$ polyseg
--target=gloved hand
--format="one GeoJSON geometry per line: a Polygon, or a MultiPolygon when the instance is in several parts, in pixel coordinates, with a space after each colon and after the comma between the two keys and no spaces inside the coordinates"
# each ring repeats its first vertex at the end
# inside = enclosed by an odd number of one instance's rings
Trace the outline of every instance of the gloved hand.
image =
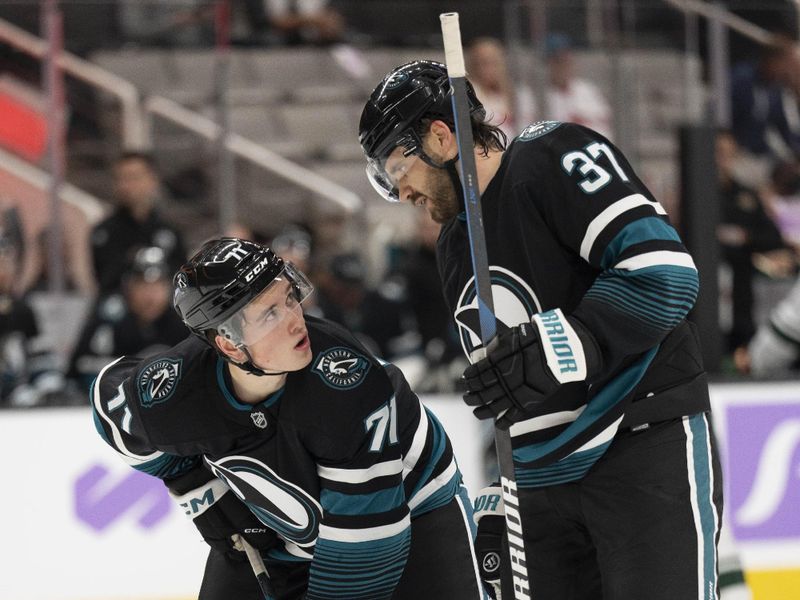
{"type": "Polygon", "coordinates": [[[564,316],[560,308],[534,315],[531,321],[503,331],[488,344],[486,357],[467,368],[463,376],[468,391],[464,396],[465,403],[476,408],[473,412],[480,419],[495,418],[497,428],[505,429],[522,418],[525,412],[541,404],[564,383],[582,381],[600,371],[601,355],[595,339],[578,320],[564,316]]]}
{"type": "Polygon", "coordinates": [[[505,530],[504,506],[501,493],[501,488],[495,484],[481,490],[475,498],[473,519],[477,527],[477,533],[474,545],[481,578],[486,586],[487,592],[496,600],[501,600],[501,583],[500,568],[503,556],[502,543],[503,534],[505,530]]]}
{"type": "Polygon", "coordinates": [[[232,539],[233,534],[240,534],[255,548],[262,551],[272,548],[278,541],[277,534],[262,523],[235,494],[230,493],[230,488],[200,464],[182,476],[165,481],[171,495],[191,519],[207,543],[233,560],[247,560],[246,553],[235,548],[232,539]]]}

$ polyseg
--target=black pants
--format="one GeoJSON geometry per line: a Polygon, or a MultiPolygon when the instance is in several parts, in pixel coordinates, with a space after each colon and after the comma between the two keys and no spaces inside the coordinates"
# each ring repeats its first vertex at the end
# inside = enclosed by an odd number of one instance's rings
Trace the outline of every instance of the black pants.
{"type": "MultiPolygon", "coordinates": [[[[485,596],[479,578],[474,556],[470,502],[465,493],[445,506],[415,518],[411,521],[411,546],[405,569],[393,596],[393,600],[485,600],[485,596]]],[[[234,562],[212,549],[208,557],[199,600],[264,600],[249,564],[246,560],[234,562]]],[[[278,569],[269,567],[277,596],[276,600],[299,600],[307,587],[308,563],[299,563],[293,567],[278,569]]]]}
{"type": "MultiPolygon", "coordinates": [[[[640,432],[620,432],[606,453],[581,481],[531,490],[520,490],[520,503],[532,597],[541,600],[712,600],[717,598],[717,546],[722,508],[721,470],[708,415],[701,414],[656,424],[640,432]]],[[[509,573],[503,572],[503,598],[514,598],[509,573]]]]}

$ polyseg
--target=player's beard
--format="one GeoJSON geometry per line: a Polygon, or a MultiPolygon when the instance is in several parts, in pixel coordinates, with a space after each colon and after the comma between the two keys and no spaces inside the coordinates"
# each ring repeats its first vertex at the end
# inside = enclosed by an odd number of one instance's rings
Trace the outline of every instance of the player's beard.
{"type": "Polygon", "coordinates": [[[426,195],[428,199],[426,207],[431,217],[436,223],[445,224],[457,216],[462,209],[457,197],[451,178],[445,169],[439,168],[429,167],[426,179],[426,188],[431,192],[426,195]]]}

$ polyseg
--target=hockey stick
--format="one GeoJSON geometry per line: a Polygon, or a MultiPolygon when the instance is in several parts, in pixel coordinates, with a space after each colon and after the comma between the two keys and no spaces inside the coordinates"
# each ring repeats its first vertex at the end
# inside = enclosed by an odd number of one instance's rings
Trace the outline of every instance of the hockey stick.
{"type": "Polygon", "coordinates": [[[233,534],[232,539],[235,549],[245,552],[249,561],[260,588],[264,596],[265,600],[272,600],[274,597],[272,586],[263,561],[258,551],[239,534],[233,534]]]}
{"type": "MultiPolygon", "coordinates": [[[[446,63],[452,94],[452,102],[459,155],[459,161],[466,211],[472,263],[479,314],[483,351],[496,333],[496,319],[494,313],[491,283],[482,217],[466,83],[466,75],[462,47],[458,13],[445,13],[440,15],[446,63]]],[[[495,439],[505,510],[505,517],[509,543],[509,550],[513,579],[514,596],[516,600],[530,600],[531,596],[523,538],[518,495],[516,484],[510,431],[495,428],[495,439]]]]}

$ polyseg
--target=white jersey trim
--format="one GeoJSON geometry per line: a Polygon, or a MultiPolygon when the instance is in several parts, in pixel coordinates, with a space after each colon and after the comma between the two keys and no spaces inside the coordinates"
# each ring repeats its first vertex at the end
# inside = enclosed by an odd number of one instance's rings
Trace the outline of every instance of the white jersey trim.
{"type": "Polygon", "coordinates": [[[392,524],[369,528],[361,529],[345,529],[333,527],[322,524],[320,525],[318,539],[324,539],[352,543],[364,542],[383,539],[395,536],[406,530],[410,525],[410,513],[407,513],[402,520],[392,524]]]}
{"type": "Polygon", "coordinates": [[[585,261],[589,262],[589,256],[593,246],[597,238],[608,225],[612,221],[617,217],[623,213],[640,206],[651,206],[657,214],[663,215],[667,214],[665,210],[660,204],[649,199],[641,194],[634,194],[629,196],[625,197],[609,206],[592,220],[587,229],[580,247],[580,255],[585,261]]]}
{"type": "MultiPolygon", "coordinates": [[[[94,385],[93,401],[96,412],[110,427],[116,450],[125,458],[127,463],[134,465],[148,462],[163,455],[163,452],[157,451],[147,455],[139,455],[128,449],[123,441],[121,432],[111,418],[107,415],[102,406],[102,399],[100,393],[100,382],[106,371],[119,362],[124,357],[120,357],[103,368],[98,375],[94,385]]],[[[115,409],[123,405],[125,400],[117,401],[117,396],[110,402],[114,402],[115,409]]],[[[122,399],[122,384],[120,384],[119,389],[122,399]]],[[[130,419],[125,418],[129,424],[130,419]]]]}
{"type": "Polygon", "coordinates": [[[413,470],[424,448],[427,439],[428,425],[428,417],[422,402],[417,398],[419,405],[420,418],[409,450],[403,460],[403,480],[413,470]]]}
{"type": "Polygon", "coordinates": [[[666,251],[656,251],[633,256],[618,263],[612,268],[632,271],[653,266],[670,265],[684,267],[696,270],[696,267],[690,255],[684,252],[666,251]]]}
{"type": "Polygon", "coordinates": [[[322,478],[338,482],[355,484],[364,483],[376,478],[385,476],[394,475],[403,472],[403,462],[399,459],[378,463],[367,468],[359,469],[346,469],[326,467],[318,465],[317,469],[318,475],[322,478]]]}
{"type": "Polygon", "coordinates": [[[449,483],[457,471],[457,466],[454,458],[445,470],[436,477],[430,481],[417,492],[408,502],[409,509],[413,510],[437,491],[449,483]]]}
{"type": "Polygon", "coordinates": [[[568,423],[574,422],[586,408],[586,404],[577,409],[570,411],[560,411],[531,418],[511,425],[509,434],[513,437],[557,426],[568,423]]]}

